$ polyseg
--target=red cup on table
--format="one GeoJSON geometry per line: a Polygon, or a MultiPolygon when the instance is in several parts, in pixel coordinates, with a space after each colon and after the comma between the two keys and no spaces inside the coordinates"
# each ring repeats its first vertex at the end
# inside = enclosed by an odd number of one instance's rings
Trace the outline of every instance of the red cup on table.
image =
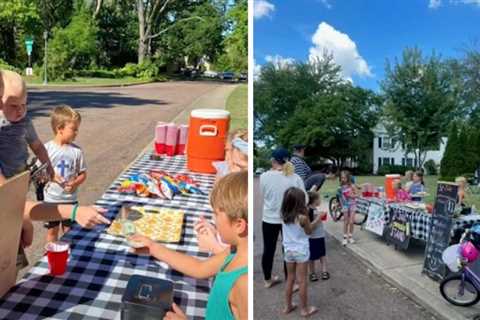
{"type": "Polygon", "coordinates": [[[70,247],[68,243],[58,241],[56,242],[51,242],[46,244],[45,249],[47,253],[48,262],[49,266],[50,274],[55,276],[59,276],[64,274],[66,270],[67,262],[69,255],[69,251],[70,247]]]}

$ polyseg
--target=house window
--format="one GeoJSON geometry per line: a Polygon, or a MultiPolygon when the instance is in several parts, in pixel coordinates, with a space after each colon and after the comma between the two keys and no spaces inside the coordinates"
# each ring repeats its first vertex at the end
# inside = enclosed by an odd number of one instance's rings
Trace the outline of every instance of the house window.
{"type": "Polygon", "coordinates": [[[382,138],[380,137],[378,137],[378,148],[382,148],[382,138]]]}
{"type": "Polygon", "coordinates": [[[407,158],[407,166],[412,167],[413,165],[413,159],[411,158],[407,158]]]}
{"type": "Polygon", "coordinates": [[[405,166],[406,163],[405,158],[402,158],[402,166],[405,166]]]}
{"type": "Polygon", "coordinates": [[[414,164],[415,167],[417,167],[417,159],[415,159],[414,164]]]}
{"type": "Polygon", "coordinates": [[[378,159],[378,166],[380,167],[382,165],[381,158],[380,156],[378,159]]]}
{"type": "Polygon", "coordinates": [[[386,157],[384,157],[382,163],[383,161],[383,165],[389,165],[390,163],[390,158],[386,157]]]}
{"type": "Polygon", "coordinates": [[[395,163],[395,159],[393,158],[391,158],[391,165],[394,165],[395,163]]]}

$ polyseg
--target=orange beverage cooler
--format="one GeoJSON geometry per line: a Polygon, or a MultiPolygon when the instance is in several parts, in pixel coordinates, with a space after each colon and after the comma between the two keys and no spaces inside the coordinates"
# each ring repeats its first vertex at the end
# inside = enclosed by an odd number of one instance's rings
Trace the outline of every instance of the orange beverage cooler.
{"type": "Polygon", "coordinates": [[[230,112],[219,109],[196,109],[191,112],[189,123],[187,150],[187,165],[188,169],[195,172],[210,173],[216,173],[216,169],[212,165],[212,161],[221,161],[225,159],[225,146],[228,135],[230,118],[230,112]]]}
{"type": "Polygon", "coordinates": [[[395,200],[396,197],[393,182],[394,184],[394,181],[399,179],[402,177],[398,174],[390,174],[385,176],[385,191],[387,200],[395,200]]]}

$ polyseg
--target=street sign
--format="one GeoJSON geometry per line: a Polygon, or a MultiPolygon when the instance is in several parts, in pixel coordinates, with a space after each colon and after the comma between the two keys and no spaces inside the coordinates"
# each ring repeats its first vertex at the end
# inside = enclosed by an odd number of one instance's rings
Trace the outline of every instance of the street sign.
{"type": "Polygon", "coordinates": [[[25,40],[25,42],[27,53],[30,56],[31,55],[33,47],[33,39],[29,39],[25,40]]]}

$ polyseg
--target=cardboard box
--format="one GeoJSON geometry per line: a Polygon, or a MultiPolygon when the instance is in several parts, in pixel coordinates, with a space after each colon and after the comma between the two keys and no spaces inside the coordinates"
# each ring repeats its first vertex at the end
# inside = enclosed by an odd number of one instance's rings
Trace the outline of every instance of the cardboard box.
{"type": "Polygon", "coordinates": [[[28,188],[29,176],[29,172],[27,171],[8,180],[4,185],[0,187],[0,278],[0,298],[16,283],[17,268],[16,267],[23,219],[23,215],[28,188]]]}

